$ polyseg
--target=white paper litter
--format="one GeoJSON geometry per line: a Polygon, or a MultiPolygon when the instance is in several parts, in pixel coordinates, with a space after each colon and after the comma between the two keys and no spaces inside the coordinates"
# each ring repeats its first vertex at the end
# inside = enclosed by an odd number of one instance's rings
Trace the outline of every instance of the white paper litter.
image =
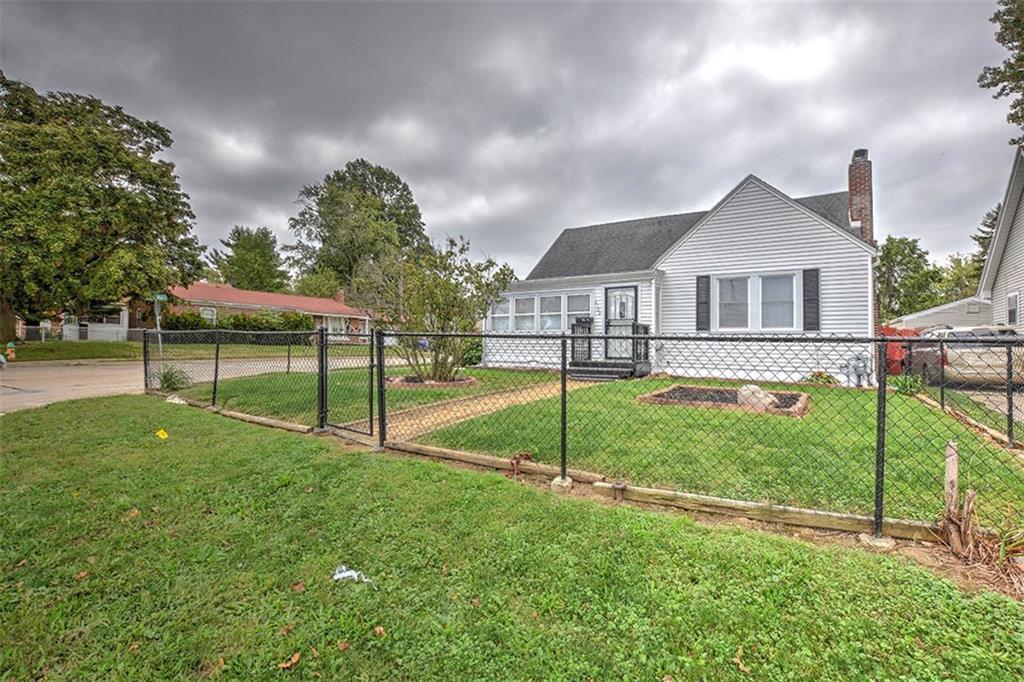
{"type": "Polygon", "coordinates": [[[176,404],[188,404],[185,400],[175,395],[171,395],[166,398],[166,402],[176,404]]]}
{"type": "Polygon", "coordinates": [[[344,565],[339,565],[336,569],[332,579],[336,581],[346,580],[350,581],[372,583],[371,579],[361,572],[350,568],[344,565]]]}

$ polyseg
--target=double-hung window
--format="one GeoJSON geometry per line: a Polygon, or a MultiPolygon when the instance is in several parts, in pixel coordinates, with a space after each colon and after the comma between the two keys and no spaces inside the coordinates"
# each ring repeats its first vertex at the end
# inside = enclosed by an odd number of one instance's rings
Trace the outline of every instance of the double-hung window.
{"type": "Polygon", "coordinates": [[[1019,300],[1020,296],[1019,293],[1013,293],[1007,296],[1007,325],[1017,325],[1019,321],[1019,300]]]}
{"type": "Polygon", "coordinates": [[[795,278],[792,274],[765,276],[760,277],[761,329],[792,329],[795,325],[795,278]]]}
{"type": "Polygon", "coordinates": [[[509,331],[510,327],[510,302],[508,298],[501,298],[491,306],[491,331],[502,332],[509,331]]]}
{"type": "Polygon", "coordinates": [[[514,329],[518,331],[535,331],[536,298],[532,297],[526,298],[516,298],[514,302],[514,329]]]}
{"type": "Polygon", "coordinates": [[[558,331],[562,329],[562,295],[540,296],[540,331],[558,331]]]}
{"type": "Polygon", "coordinates": [[[718,278],[718,325],[720,329],[747,329],[749,325],[749,277],[744,277],[718,278]]]}
{"type": "Polygon", "coordinates": [[[590,294],[570,294],[566,296],[568,324],[570,329],[573,323],[577,322],[580,317],[591,317],[591,298],[590,294]]]}

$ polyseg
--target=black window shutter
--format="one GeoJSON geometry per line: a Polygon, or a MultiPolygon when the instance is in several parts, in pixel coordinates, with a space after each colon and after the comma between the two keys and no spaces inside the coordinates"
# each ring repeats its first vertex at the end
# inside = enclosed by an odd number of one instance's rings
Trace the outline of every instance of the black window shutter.
{"type": "Polygon", "coordinates": [[[696,277],[696,331],[710,331],[711,327],[710,302],[710,275],[702,275],[696,277]]]}
{"type": "Polygon", "coordinates": [[[820,312],[819,269],[805,269],[803,273],[803,330],[808,331],[820,331],[821,327],[820,318],[820,312]]]}

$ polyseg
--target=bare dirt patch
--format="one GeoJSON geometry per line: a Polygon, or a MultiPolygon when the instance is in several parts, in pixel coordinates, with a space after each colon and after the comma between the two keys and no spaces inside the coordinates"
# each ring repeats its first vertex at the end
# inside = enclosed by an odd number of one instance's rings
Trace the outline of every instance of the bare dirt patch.
{"type": "Polygon", "coordinates": [[[463,376],[451,381],[438,381],[427,379],[423,379],[414,375],[404,375],[402,376],[388,377],[387,382],[388,388],[415,389],[458,388],[462,388],[472,386],[478,383],[477,378],[470,376],[463,376]]]}

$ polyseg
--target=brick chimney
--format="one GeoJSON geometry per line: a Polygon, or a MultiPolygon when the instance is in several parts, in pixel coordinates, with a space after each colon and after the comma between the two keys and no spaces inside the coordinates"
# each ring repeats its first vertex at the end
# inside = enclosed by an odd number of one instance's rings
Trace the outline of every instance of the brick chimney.
{"type": "Polygon", "coordinates": [[[344,305],[346,304],[345,295],[344,291],[339,290],[334,293],[333,300],[344,305]]]}
{"type": "Polygon", "coordinates": [[[853,153],[848,170],[848,197],[849,215],[852,226],[859,228],[862,239],[874,245],[873,214],[872,165],[866,149],[857,149],[853,153]]]}

